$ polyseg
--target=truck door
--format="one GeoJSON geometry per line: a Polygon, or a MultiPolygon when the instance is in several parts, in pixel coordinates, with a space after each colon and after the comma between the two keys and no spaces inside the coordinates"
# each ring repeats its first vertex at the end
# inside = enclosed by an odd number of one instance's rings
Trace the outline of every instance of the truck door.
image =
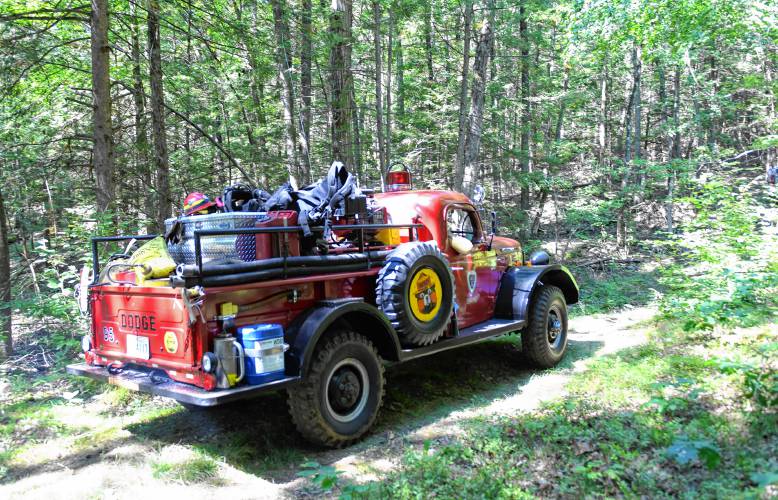
{"type": "Polygon", "coordinates": [[[449,205],[445,212],[447,236],[445,244],[445,252],[449,258],[451,264],[455,282],[458,326],[464,328],[492,318],[499,277],[497,269],[496,252],[488,249],[488,241],[483,231],[479,217],[472,205],[449,205]],[[457,251],[453,242],[456,237],[464,238],[472,244],[472,248],[465,252],[457,251]]]}

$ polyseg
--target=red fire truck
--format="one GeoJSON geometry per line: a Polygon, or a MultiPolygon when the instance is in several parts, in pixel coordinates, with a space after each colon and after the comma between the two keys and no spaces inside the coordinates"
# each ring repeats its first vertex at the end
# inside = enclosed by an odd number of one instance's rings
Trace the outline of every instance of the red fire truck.
{"type": "Polygon", "coordinates": [[[154,238],[150,236],[120,236],[92,239],[94,280],[85,290],[92,329],[83,339],[84,362],[67,367],[70,374],[90,377],[127,388],[172,398],[187,406],[214,406],[282,389],[288,391],[290,414],[302,436],[319,445],[342,447],[365,434],[375,419],[384,397],[384,365],[418,358],[511,332],[520,332],[525,356],[541,369],[554,366],[563,358],[567,345],[567,305],[578,301],[579,291],[572,274],[563,266],[548,263],[548,255],[541,252],[526,258],[518,241],[495,235],[496,223],[493,212],[491,228],[485,227],[477,206],[463,193],[412,189],[408,172],[391,172],[385,193],[367,194],[319,227],[298,224],[300,213],[290,210],[264,212],[246,229],[195,229],[190,242],[194,255],[168,278],[152,284],[100,278],[99,246],[107,242],[154,238]],[[208,241],[229,241],[254,253],[248,259],[206,260],[208,241]]]}

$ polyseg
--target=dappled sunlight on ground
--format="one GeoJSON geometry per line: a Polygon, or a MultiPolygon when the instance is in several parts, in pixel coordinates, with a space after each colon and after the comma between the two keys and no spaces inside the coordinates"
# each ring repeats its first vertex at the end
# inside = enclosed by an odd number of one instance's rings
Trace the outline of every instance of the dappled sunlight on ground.
{"type": "Polygon", "coordinates": [[[385,406],[372,433],[363,441],[343,450],[320,450],[309,445],[298,436],[288,417],[284,395],[278,394],[212,410],[188,411],[160,398],[141,397],[114,390],[83,401],[59,402],[50,409],[52,418],[71,432],[22,447],[7,464],[10,483],[0,487],[0,497],[51,498],[81,498],[91,495],[133,497],[150,490],[161,496],[196,498],[258,498],[307,492],[308,482],[295,476],[300,464],[308,459],[335,466],[348,479],[360,482],[375,480],[396,467],[408,445],[420,445],[429,439],[441,444],[462,435],[461,423],[475,417],[496,414],[511,415],[537,408],[541,403],[564,394],[565,385],[573,374],[582,371],[593,358],[641,343],[646,337],[638,325],[655,314],[651,308],[634,308],[617,313],[577,317],[571,320],[569,354],[558,368],[545,372],[534,371],[521,356],[518,336],[505,337],[392,367],[387,372],[387,391],[385,406]],[[178,471],[195,466],[191,479],[181,479],[178,471]]]}

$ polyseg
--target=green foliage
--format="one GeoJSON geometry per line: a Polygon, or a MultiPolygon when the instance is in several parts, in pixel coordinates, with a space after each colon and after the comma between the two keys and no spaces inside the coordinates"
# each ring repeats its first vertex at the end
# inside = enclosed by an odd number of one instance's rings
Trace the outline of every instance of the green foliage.
{"type": "Polygon", "coordinates": [[[721,456],[719,447],[710,441],[706,440],[690,440],[685,437],[679,437],[666,449],[666,454],[681,465],[687,465],[695,461],[700,460],[707,468],[712,469],[716,468],[721,462],[721,456]]]}
{"type": "Polygon", "coordinates": [[[655,301],[660,292],[656,290],[659,286],[654,275],[648,272],[622,269],[615,265],[608,265],[604,271],[595,272],[587,268],[573,268],[581,291],[579,303],[571,307],[571,314],[576,315],[584,315],[608,312],[616,310],[626,306],[643,306],[655,301]],[[618,279],[613,278],[618,275],[618,279]]]}
{"type": "Polygon", "coordinates": [[[332,466],[323,466],[314,461],[310,461],[301,464],[302,470],[297,472],[297,476],[307,478],[314,484],[323,491],[329,491],[338,486],[339,475],[343,473],[332,466]]]}
{"type": "Polygon", "coordinates": [[[663,268],[661,283],[671,289],[659,306],[667,317],[685,317],[684,330],[689,331],[709,331],[722,326],[752,326],[775,318],[778,313],[778,266],[775,260],[775,247],[770,242],[772,237],[756,232],[757,222],[753,201],[748,194],[720,181],[714,180],[700,185],[695,196],[687,199],[696,209],[695,217],[684,227],[685,231],[666,244],[670,251],[681,256],[677,263],[663,268]]]}
{"type": "Polygon", "coordinates": [[[739,375],[742,379],[742,383],[744,395],[751,400],[757,409],[765,411],[775,410],[778,406],[778,342],[773,341],[759,346],[756,350],[756,355],[753,362],[743,362],[720,359],[716,360],[715,364],[722,373],[739,375]]]}

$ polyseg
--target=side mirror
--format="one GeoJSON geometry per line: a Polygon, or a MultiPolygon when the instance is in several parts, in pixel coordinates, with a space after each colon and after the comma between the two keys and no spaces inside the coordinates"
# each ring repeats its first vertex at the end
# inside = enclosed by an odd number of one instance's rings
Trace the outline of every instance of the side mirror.
{"type": "Polygon", "coordinates": [[[482,203],[485,197],[485,192],[484,188],[480,185],[476,185],[474,189],[472,200],[474,205],[478,206],[482,205],[482,203]]]}
{"type": "Polygon", "coordinates": [[[491,231],[492,235],[495,235],[497,231],[497,215],[496,211],[491,211],[490,215],[491,227],[491,231]]]}
{"type": "Polygon", "coordinates": [[[536,250],[531,254],[529,259],[530,263],[534,266],[547,265],[550,263],[550,257],[548,253],[542,250],[536,250]]]}

